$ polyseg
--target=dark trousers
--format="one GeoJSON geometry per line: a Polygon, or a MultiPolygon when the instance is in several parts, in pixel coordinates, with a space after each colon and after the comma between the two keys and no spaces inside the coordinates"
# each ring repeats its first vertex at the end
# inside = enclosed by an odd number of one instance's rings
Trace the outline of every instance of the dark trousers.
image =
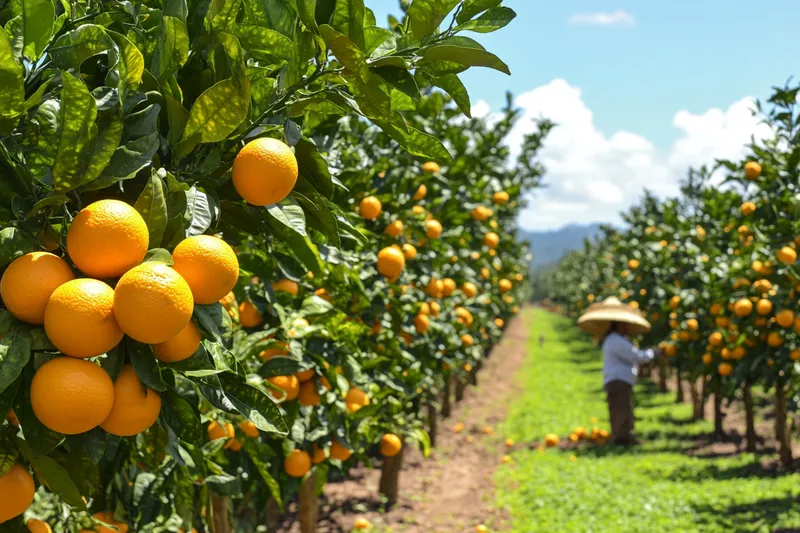
{"type": "Polygon", "coordinates": [[[635,444],[633,390],[632,385],[620,380],[614,380],[605,385],[611,425],[611,441],[615,444],[635,444]]]}

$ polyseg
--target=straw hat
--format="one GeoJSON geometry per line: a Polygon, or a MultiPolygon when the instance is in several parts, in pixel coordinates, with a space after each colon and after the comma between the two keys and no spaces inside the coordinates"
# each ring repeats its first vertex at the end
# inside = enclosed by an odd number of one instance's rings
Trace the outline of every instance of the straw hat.
{"type": "Polygon", "coordinates": [[[610,328],[612,322],[622,322],[631,326],[629,330],[631,335],[640,335],[649,332],[651,328],[650,323],[643,317],[639,311],[613,297],[610,297],[601,302],[592,304],[578,321],[579,327],[592,335],[601,336],[607,333],[610,328]]]}

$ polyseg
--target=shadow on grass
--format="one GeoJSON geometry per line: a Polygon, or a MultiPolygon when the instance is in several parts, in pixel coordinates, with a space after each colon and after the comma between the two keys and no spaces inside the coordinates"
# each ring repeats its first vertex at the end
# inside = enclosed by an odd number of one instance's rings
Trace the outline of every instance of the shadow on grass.
{"type": "MultiPolygon", "coordinates": [[[[798,504],[797,500],[793,498],[765,498],[752,503],[742,504],[735,504],[724,507],[704,505],[694,505],[693,508],[698,515],[698,525],[702,527],[703,523],[716,524],[719,522],[713,517],[724,515],[733,526],[732,533],[756,531],[756,524],[771,526],[777,523],[789,513],[795,510],[798,504]]],[[[796,529],[771,529],[772,533],[790,533],[800,531],[796,529]]],[[[766,531],[764,528],[757,531],[766,531]]]]}

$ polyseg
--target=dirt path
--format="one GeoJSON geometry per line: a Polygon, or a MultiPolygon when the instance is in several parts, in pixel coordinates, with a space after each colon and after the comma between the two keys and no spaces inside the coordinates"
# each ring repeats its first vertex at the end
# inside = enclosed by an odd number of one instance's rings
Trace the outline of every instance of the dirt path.
{"type": "MultiPolygon", "coordinates": [[[[504,419],[508,403],[518,385],[514,378],[525,357],[531,315],[529,311],[521,314],[510,323],[503,339],[493,350],[478,375],[478,387],[467,387],[463,401],[454,406],[452,414],[447,420],[440,420],[437,446],[426,460],[417,449],[408,450],[400,480],[400,499],[392,509],[383,512],[378,489],[380,468],[359,467],[352,469],[348,480],[326,484],[321,501],[318,533],[349,533],[356,518],[367,518],[377,530],[395,533],[449,533],[474,530],[476,525],[485,524],[493,529],[502,529],[509,518],[494,506],[492,474],[506,452],[504,443],[494,435],[494,428],[504,419]],[[466,427],[458,434],[453,429],[458,422],[466,427]]],[[[289,515],[280,531],[299,533],[299,527],[289,515]]]]}

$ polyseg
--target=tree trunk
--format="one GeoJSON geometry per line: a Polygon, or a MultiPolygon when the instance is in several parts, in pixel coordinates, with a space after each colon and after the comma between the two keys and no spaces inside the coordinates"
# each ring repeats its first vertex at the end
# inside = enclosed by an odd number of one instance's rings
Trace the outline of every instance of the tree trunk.
{"type": "Polygon", "coordinates": [[[704,417],[704,401],[702,387],[702,377],[700,379],[690,383],[690,391],[693,408],[693,420],[702,420],[704,417]]]}
{"type": "Polygon", "coordinates": [[[677,389],[676,394],[676,403],[683,403],[685,399],[681,373],[678,369],[675,374],[676,385],[677,389]]]}
{"type": "Polygon", "coordinates": [[[746,384],[743,389],[743,400],[746,417],[746,451],[750,453],[755,453],[757,450],[757,436],[755,428],[755,421],[753,400],[751,388],[750,384],[746,384]]]}
{"type": "Polygon", "coordinates": [[[213,532],[216,533],[230,533],[231,531],[229,519],[228,497],[212,493],[211,497],[213,532]]]}
{"type": "Polygon", "coordinates": [[[473,386],[477,386],[478,382],[477,379],[477,375],[480,370],[482,366],[482,362],[478,362],[475,366],[470,373],[468,377],[469,381],[469,384],[473,386]]]}
{"type": "Polygon", "coordinates": [[[463,379],[457,379],[455,386],[455,400],[457,403],[463,400],[466,383],[463,379]]]}
{"type": "Polygon", "coordinates": [[[299,517],[301,533],[314,533],[316,529],[318,513],[318,498],[316,492],[316,474],[312,473],[302,484],[299,495],[299,517]]]}
{"type": "Polygon", "coordinates": [[[447,418],[451,416],[451,398],[452,378],[453,377],[449,376],[445,381],[445,385],[442,394],[442,399],[441,414],[443,418],[447,418]]]}
{"type": "Polygon", "coordinates": [[[267,533],[278,533],[279,524],[280,520],[280,508],[277,502],[274,498],[270,497],[267,503],[267,533]]]}
{"type": "Polygon", "coordinates": [[[775,434],[779,444],[779,455],[782,465],[787,468],[791,466],[792,462],[791,437],[787,422],[788,420],[786,390],[786,386],[782,379],[776,383],[775,414],[775,434]]]}
{"type": "Polygon", "coordinates": [[[435,447],[436,444],[438,423],[437,418],[437,412],[436,408],[434,404],[428,404],[428,414],[429,434],[431,446],[435,447]]]}
{"type": "Polygon", "coordinates": [[[722,410],[722,395],[718,392],[714,392],[714,434],[715,438],[720,438],[725,435],[723,423],[724,417],[722,410]]]}
{"type": "Polygon", "coordinates": [[[388,506],[391,507],[397,502],[399,494],[399,479],[402,466],[404,451],[405,447],[403,446],[398,454],[393,457],[385,457],[383,462],[381,476],[379,484],[379,491],[386,499],[388,506]]]}
{"type": "Polygon", "coordinates": [[[666,360],[662,357],[658,357],[659,375],[659,381],[658,385],[660,391],[664,393],[668,391],[667,380],[668,369],[666,360]]]}

